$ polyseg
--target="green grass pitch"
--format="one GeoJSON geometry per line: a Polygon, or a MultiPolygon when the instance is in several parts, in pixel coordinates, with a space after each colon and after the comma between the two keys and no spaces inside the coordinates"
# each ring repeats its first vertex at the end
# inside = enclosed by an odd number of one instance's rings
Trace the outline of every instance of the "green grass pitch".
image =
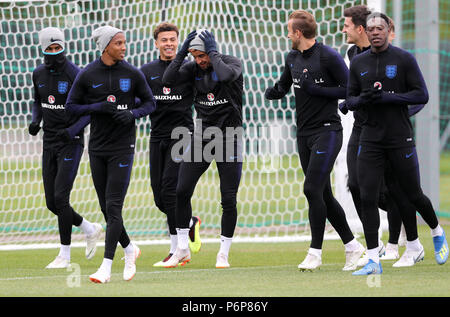
{"type": "MultiPolygon", "coordinates": [[[[56,256],[58,250],[50,249],[0,252],[0,296],[19,297],[188,297],[343,297],[450,297],[450,262],[439,266],[434,259],[434,251],[429,229],[421,224],[419,228],[419,236],[425,248],[425,260],[409,268],[392,268],[393,261],[382,261],[384,273],[378,278],[357,277],[341,270],[345,262],[344,247],[340,241],[328,240],[324,242],[322,267],[316,272],[299,272],[297,266],[303,259],[309,246],[309,242],[271,243],[233,243],[230,255],[231,269],[215,269],[215,257],[219,247],[219,243],[204,243],[200,252],[192,255],[192,261],[185,266],[173,269],[153,268],[152,264],[162,259],[168,251],[168,245],[149,245],[141,246],[142,254],[137,263],[137,273],[132,281],[127,282],[122,279],[123,262],[121,258],[123,254],[122,247],[118,247],[113,265],[113,273],[109,284],[95,284],[89,281],[88,276],[96,271],[102,261],[103,247],[99,247],[96,256],[89,261],[84,258],[84,248],[72,248],[73,269],[46,270],[45,266],[56,256]]],[[[450,233],[450,225],[445,225],[446,232],[450,233]]],[[[386,242],[387,238],[386,233],[382,238],[386,242]]]]}

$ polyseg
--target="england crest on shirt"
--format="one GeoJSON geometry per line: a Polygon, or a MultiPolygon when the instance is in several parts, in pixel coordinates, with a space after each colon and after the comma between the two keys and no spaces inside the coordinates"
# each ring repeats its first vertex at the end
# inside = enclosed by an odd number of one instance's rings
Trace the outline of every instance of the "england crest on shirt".
{"type": "Polygon", "coordinates": [[[386,68],[386,75],[389,79],[393,79],[396,76],[397,72],[397,65],[387,65],[386,68]]]}
{"type": "Polygon", "coordinates": [[[131,84],[131,79],[127,78],[123,79],[121,79],[119,80],[120,88],[123,92],[128,92],[130,90],[131,84]]]}
{"type": "Polygon", "coordinates": [[[58,91],[60,94],[64,94],[67,93],[68,87],[68,82],[66,81],[58,81],[58,91]]]}

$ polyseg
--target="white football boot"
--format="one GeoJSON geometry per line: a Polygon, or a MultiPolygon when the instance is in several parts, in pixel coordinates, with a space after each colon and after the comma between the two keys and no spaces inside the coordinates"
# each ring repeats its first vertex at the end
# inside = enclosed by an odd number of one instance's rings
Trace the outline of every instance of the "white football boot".
{"type": "Polygon", "coordinates": [[[412,250],[406,249],[405,251],[399,260],[393,264],[393,267],[408,267],[413,266],[418,262],[423,260],[425,254],[423,246],[421,244],[421,249],[419,250],[412,250]]]}
{"type": "Polygon", "coordinates": [[[89,278],[92,282],[97,283],[102,283],[100,284],[106,283],[110,281],[111,274],[109,273],[105,270],[101,268],[99,268],[99,270],[95,273],[90,275],[89,278]]]}
{"type": "Polygon", "coordinates": [[[387,243],[386,247],[386,251],[384,255],[380,257],[380,260],[394,260],[399,259],[398,244],[395,244],[387,243]]]}
{"type": "Polygon", "coordinates": [[[357,250],[351,251],[345,251],[346,261],[345,265],[342,270],[345,271],[349,271],[356,270],[358,262],[362,255],[364,254],[365,250],[364,246],[360,243],[358,242],[359,245],[357,250]]]}
{"type": "Polygon", "coordinates": [[[95,226],[95,231],[91,234],[90,235],[86,235],[86,246],[85,255],[88,260],[93,258],[96,252],[97,246],[97,241],[100,237],[101,234],[103,230],[103,227],[98,223],[93,223],[94,228],[95,226]]]}
{"type": "Polygon", "coordinates": [[[135,276],[136,272],[136,262],[137,258],[141,255],[141,251],[137,245],[133,243],[133,247],[134,247],[133,253],[129,255],[125,252],[125,256],[121,259],[125,259],[125,264],[123,274],[123,278],[124,280],[129,281],[135,276]]]}
{"type": "Polygon", "coordinates": [[[64,258],[60,256],[57,256],[53,261],[46,266],[46,269],[57,269],[66,268],[70,267],[70,260],[64,258]]]}
{"type": "Polygon", "coordinates": [[[181,249],[177,248],[175,252],[165,263],[165,268],[173,268],[179,266],[179,265],[183,266],[191,260],[191,257],[189,248],[187,249],[181,249]]]}
{"type": "MultiPolygon", "coordinates": [[[[358,261],[357,266],[359,267],[363,267],[368,264],[369,259],[367,251],[363,253],[363,255],[358,261]]],[[[381,243],[381,247],[379,244],[379,256],[381,257],[386,253],[384,244],[380,241],[379,243],[381,243]]]]}
{"type": "Polygon", "coordinates": [[[313,254],[308,252],[306,257],[303,262],[298,265],[298,267],[300,270],[301,271],[313,271],[321,266],[322,262],[321,257],[319,257],[313,254]]]}
{"type": "Polygon", "coordinates": [[[228,261],[228,256],[223,253],[218,253],[216,259],[216,268],[229,268],[230,266],[229,262],[228,261]]]}

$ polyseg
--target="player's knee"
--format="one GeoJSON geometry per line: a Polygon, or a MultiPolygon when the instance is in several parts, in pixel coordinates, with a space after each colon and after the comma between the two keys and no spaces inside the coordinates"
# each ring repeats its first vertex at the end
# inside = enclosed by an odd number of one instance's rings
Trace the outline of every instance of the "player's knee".
{"type": "Polygon", "coordinates": [[[107,225],[123,225],[123,218],[121,212],[115,211],[114,212],[110,211],[108,213],[107,221],[106,219],[107,225]]]}
{"type": "Polygon", "coordinates": [[[348,188],[351,193],[354,194],[360,195],[360,189],[356,180],[353,180],[349,179],[348,182],[348,188]]]}
{"type": "Polygon", "coordinates": [[[69,197],[66,193],[58,192],[56,194],[55,192],[54,203],[57,210],[62,210],[67,207],[69,206],[69,201],[70,201],[69,197]]]}
{"type": "Polygon", "coordinates": [[[164,205],[163,200],[160,194],[156,194],[154,191],[154,198],[155,204],[159,210],[164,211],[164,205]]]}
{"type": "Polygon", "coordinates": [[[56,205],[54,199],[48,199],[47,197],[46,201],[46,205],[49,210],[56,215],[58,215],[58,208],[57,210],[56,205]]]}
{"type": "Polygon", "coordinates": [[[323,192],[318,190],[319,186],[316,185],[309,182],[305,182],[304,186],[303,191],[305,195],[309,202],[310,201],[319,199],[323,196],[323,192]]]}
{"type": "Polygon", "coordinates": [[[416,191],[418,192],[414,192],[408,193],[408,198],[411,203],[415,206],[422,206],[426,204],[427,204],[427,199],[423,192],[421,191],[416,191]]]}
{"type": "Polygon", "coordinates": [[[370,193],[367,194],[361,193],[361,205],[363,209],[363,210],[367,210],[378,209],[378,197],[370,193]]]}
{"type": "Polygon", "coordinates": [[[230,210],[232,211],[236,210],[237,201],[236,194],[237,193],[224,193],[226,194],[222,194],[222,200],[221,202],[224,212],[226,212],[230,210]]]}
{"type": "Polygon", "coordinates": [[[112,217],[112,220],[116,221],[118,219],[122,219],[123,200],[110,200],[112,201],[107,201],[106,205],[106,209],[105,211],[108,216],[108,222],[112,217]]]}
{"type": "Polygon", "coordinates": [[[176,189],[176,199],[177,201],[186,203],[189,202],[190,198],[192,197],[193,191],[192,189],[185,186],[178,186],[176,189]]]}
{"type": "Polygon", "coordinates": [[[169,205],[174,205],[176,200],[176,188],[165,187],[161,190],[160,194],[160,198],[164,203],[166,206],[169,205]]]}

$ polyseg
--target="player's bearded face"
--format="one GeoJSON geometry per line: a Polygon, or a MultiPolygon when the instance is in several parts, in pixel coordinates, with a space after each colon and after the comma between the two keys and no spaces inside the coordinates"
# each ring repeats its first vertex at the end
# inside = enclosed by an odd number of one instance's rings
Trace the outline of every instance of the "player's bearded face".
{"type": "Polygon", "coordinates": [[[126,39],[124,34],[122,33],[118,33],[113,37],[108,45],[105,50],[105,51],[112,59],[116,61],[120,61],[124,59],[125,58],[126,46],[126,39]]]}
{"type": "Polygon", "coordinates": [[[206,70],[211,64],[209,57],[205,52],[196,50],[191,50],[193,51],[190,51],[195,60],[195,61],[200,68],[206,70]]]}
{"type": "Polygon", "coordinates": [[[387,23],[383,18],[379,17],[374,17],[367,21],[367,27],[366,32],[370,43],[372,47],[376,48],[380,48],[384,46],[387,46],[388,42],[389,32],[389,27],[387,23]]]}
{"type": "Polygon", "coordinates": [[[174,31],[165,31],[159,33],[155,42],[155,46],[159,49],[160,53],[160,56],[162,60],[171,60],[175,58],[177,50],[178,44],[178,37],[176,32],[174,31]]]}
{"type": "Polygon", "coordinates": [[[288,28],[288,37],[291,41],[292,45],[292,49],[297,49],[300,43],[300,39],[297,33],[298,33],[293,30],[293,20],[289,20],[288,23],[287,30],[288,28]]]}

